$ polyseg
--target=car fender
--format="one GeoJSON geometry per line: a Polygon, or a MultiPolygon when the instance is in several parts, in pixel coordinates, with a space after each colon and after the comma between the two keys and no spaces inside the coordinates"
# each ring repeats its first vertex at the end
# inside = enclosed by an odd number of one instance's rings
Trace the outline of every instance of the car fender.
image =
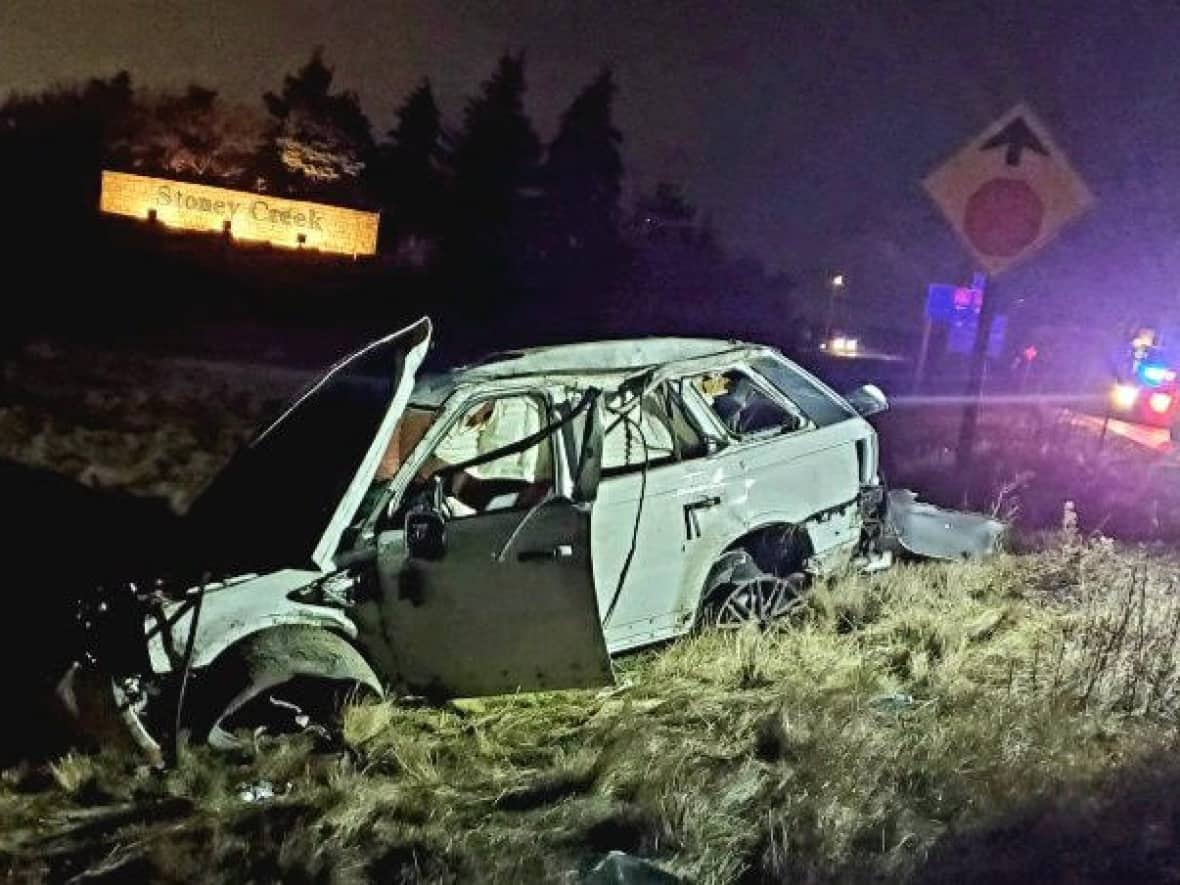
{"type": "MultiPolygon", "coordinates": [[[[224,651],[252,634],[277,626],[302,625],[322,627],[336,631],[353,640],[357,635],[356,626],[345,612],[335,608],[300,602],[288,597],[292,592],[323,576],[319,572],[288,569],[262,575],[245,576],[206,589],[193,646],[191,666],[197,668],[207,666],[224,651]]],[[[194,607],[177,602],[168,604],[155,615],[149,615],[145,624],[151,668],[156,673],[170,673],[188,643],[194,607]]]]}
{"type": "MultiPolygon", "coordinates": [[[[750,518],[739,527],[731,523],[726,532],[714,534],[701,539],[702,545],[695,553],[686,572],[680,607],[682,611],[695,611],[705,590],[709,573],[719,559],[726,551],[741,547],[744,539],[770,528],[798,526],[806,533],[811,550],[822,559],[825,553],[832,548],[831,539],[825,534],[821,537],[815,529],[836,514],[843,513],[848,508],[858,508],[858,501],[855,499],[815,513],[804,515],[785,509],[762,512],[750,518]]],[[[842,533],[848,536],[838,545],[851,547],[859,538],[859,518],[856,518],[856,527],[842,533]]]]}

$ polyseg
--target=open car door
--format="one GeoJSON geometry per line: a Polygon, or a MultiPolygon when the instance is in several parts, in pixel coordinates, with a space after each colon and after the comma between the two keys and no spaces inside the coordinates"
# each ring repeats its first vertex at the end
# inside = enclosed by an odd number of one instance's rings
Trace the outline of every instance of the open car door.
{"type": "Polygon", "coordinates": [[[414,691],[455,697],[609,685],[613,677],[600,622],[591,563],[590,520],[599,453],[603,428],[597,397],[580,418],[573,415],[549,425],[540,444],[571,446],[572,477],[555,468],[553,491],[542,501],[527,509],[484,512],[445,522],[445,543],[424,556],[415,541],[412,515],[406,528],[396,527],[379,535],[377,564],[381,595],[382,626],[396,666],[395,681],[414,691]],[[582,433],[569,432],[580,423],[582,433]]]}

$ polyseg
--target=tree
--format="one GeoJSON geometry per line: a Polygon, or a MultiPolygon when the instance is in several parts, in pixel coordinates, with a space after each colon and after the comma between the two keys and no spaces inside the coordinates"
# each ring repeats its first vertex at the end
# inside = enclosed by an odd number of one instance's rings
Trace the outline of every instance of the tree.
{"type": "Polygon", "coordinates": [[[192,83],[182,94],[165,94],[139,99],[133,127],[119,148],[126,150],[132,168],[158,174],[172,175],[233,185],[242,182],[254,163],[264,134],[264,120],[254,109],[220,100],[217,92],[192,83]]]}
{"type": "Polygon", "coordinates": [[[653,333],[748,337],[784,343],[792,326],[789,296],[794,282],[782,273],[770,273],[757,261],[743,257],[731,258],[719,242],[710,218],[690,203],[678,185],[660,181],[652,192],[637,197],[628,227],[633,254],[629,276],[612,312],[617,331],[625,328],[653,333]]]}
{"type": "Polygon", "coordinates": [[[480,95],[470,100],[465,110],[463,128],[455,140],[452,162],[453,166],[456,218],[459,237],[470,245],[475,241],[502,254],[514,234],[524,231],[527,209],[535,198],[541,154],[540,142],[523,108],[525,85],[523,52],[514,56],[507,53],[500,59],[496,71],[483,85],[480,95]]]}
{"type": "Polygon", "coordinates": [[[36,96],[11,95],[0,108],[0,179],[10,211],[4,217],[42,241],[38,218],[43,214],[54,219],[56,227],[91,219],[98,200],[100,173],[104,164],[122,161],[117,145],[123,143],[134,105],[130,75],[123,71],[108,79],[91,79],[82,87],[58,88],[36,96]]]}
{"type": "Polygon", "coordinates": [[[316,49],[308,63],[295,74],[285,76],[281,93],[265,93],[264,102],[272,118],[258,171],[258,185],[268,190],[295,195],[339,197],[355,196],[359,179],[373,144],[370,122],[362,111],[356,93],[348,90],[331,92],[334,71],[324,63],[321,49],[316,49]]]}
{"type": "Polygon", "coordinates": [[[699,232],[696,225],[697,211],[686,199],[679,185],[666,181],[660,181],[653,192],[641,195],[636,201],[631,220],[630,227],[633,236],[641,240],[658,240],[673,239],[686,243],[698,238],[699,232]]]}
{"type": "Polygon", "coordinates": [[[604,70],[576,98],[562,116],[558,133],[550,145],[544,171],[546,198],[546,232],[554,250],[552,257],[563,263],[582,257],[601,268],[613,265],[616,261],[619,236],[619,204],[623,167],[619,149],[622,139],[612,120],[612,104],[616,89],[610,70],[604,70]]]}
{"type": "Polygon", "coordinates": [[[369,170],[370,185],[387,213],[381,233],[403,240],[431,240],[437,235],[443,211],[443,185],[440,164],[443,157],[441,116],[430,82],[426,78],[396,111],[397,126],[388,132],[390,140],[379,149],[369,170]]]}
{"type": "Polygon", "coordinates": [[[133,95],[130,76],[124,72],[107,79],[92,79],[80,87],[56,88],[36,96],[12,95],[0,105],[0,189],[4,193],[5,211],[0,214],[0,234],[10,266],[9,278],[23,284],[10,283],[0,341],[0,351],[31,329],[46,328],[58,333],[68,328],[83,328],[117,300],[120,287],[103,283],[102,252],[95,247],[101,173],[103,167],[120,159],[111,155],[110,146],[121,138],[130,117],[133,95]],[[94,297],[100,288],[104,297],[94,297]]]}

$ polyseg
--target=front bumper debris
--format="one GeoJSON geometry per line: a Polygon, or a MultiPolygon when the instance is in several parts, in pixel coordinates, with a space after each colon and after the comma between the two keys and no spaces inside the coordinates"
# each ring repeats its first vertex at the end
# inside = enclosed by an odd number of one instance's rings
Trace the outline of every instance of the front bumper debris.
{"type": "Polygon", "coordinates": [[[918,501],[916,493],[905,488],[888,491],[885,515],[885,537],[896,545],[899,554],[939,560],[954,561],[987,556],[998,552],[1005,525],[1000,521],[982,514],[948,509],[918,501]]]}

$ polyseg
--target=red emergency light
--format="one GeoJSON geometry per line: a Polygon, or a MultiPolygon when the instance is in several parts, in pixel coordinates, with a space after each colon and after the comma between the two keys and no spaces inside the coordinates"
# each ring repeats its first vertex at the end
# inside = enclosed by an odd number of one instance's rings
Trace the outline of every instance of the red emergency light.
{"type": "Polygon", "coordinates": [[[1148,403],[1149,407],[1153,412],[1161,415],[1167,413],[1171,406],[1173,399],[1171,394],[1157,392],[1150,395],[1148,403]]]}

